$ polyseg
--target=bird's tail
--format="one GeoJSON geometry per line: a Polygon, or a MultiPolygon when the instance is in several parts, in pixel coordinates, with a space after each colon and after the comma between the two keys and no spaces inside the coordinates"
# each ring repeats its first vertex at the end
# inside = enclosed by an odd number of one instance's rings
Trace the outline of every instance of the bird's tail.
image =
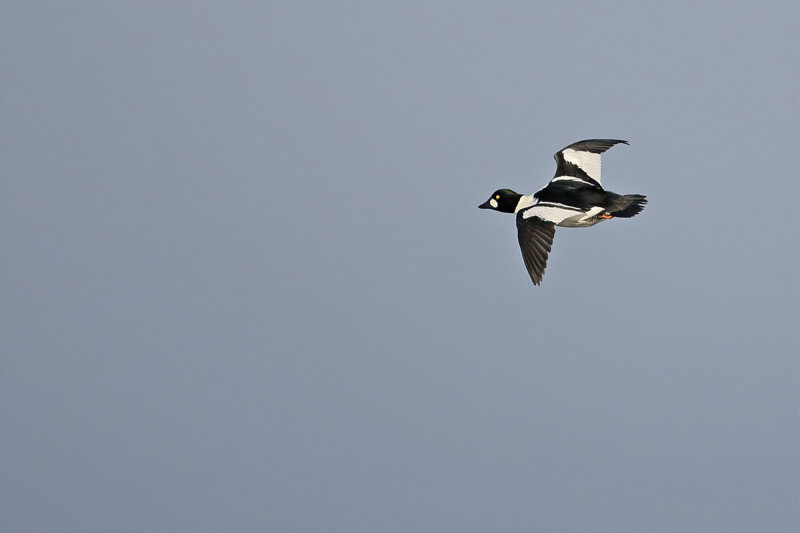
{"type": "Polygon", "coordinates": [[[647,200],[644,195],[632,194],[627,195],[618,195],[612,201],[607,209],[610,214],[615,217],[628,218],[635,216],[643,210],[647,200]]]}

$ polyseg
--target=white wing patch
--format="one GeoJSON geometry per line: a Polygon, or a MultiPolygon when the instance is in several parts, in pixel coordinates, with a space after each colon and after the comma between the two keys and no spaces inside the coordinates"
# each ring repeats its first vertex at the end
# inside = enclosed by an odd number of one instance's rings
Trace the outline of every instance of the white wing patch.
{"type": "Polygon", "coordinates": [[[576,165],[590,177],[601,184],[601,154],[587,151],[580,151],[569,148],[562,151],[565,161],[576,165]]]}
{"type": "Polygon", "coordinates": [[[574,181],[592,186],[596,185],[582,178],[571,176],[559,176],[552,179],[551,182],[560,181],[574,181]]]}

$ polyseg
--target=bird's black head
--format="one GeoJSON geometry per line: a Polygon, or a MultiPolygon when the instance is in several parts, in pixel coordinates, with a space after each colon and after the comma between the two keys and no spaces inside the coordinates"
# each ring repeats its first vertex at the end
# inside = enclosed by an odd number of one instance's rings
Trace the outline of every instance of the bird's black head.
{"type": "Polygon", "coordinates": [[[508,213],[514,213],[520,199],[522,195],[510,189],[499,189],[493,193],[487,201],[477,207],[484,209],[490,209],[508,213]]]}

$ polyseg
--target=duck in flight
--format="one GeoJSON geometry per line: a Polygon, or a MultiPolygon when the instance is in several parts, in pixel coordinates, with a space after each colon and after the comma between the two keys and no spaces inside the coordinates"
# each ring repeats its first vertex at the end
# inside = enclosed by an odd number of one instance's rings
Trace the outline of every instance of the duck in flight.
{"type": "Polygon", "coordinates": [[[500,189],[494,192],[489,199],[477,207],[515,214],[519,243],[527,270],[534,284],[539,285],[542,279],[553,240],[556,226],[571,227],[588,227],[613,218],[630,218],[641,212],[647,202],[646,196],[636,194],[621,195],[605,190],[601,184],[601,154],[616,144],[629,142],[623,140],[603,139],[589,139],[570,144],[555,154],[557,166],[554,178],[543,188],[530,195],[523,195],[509,189],[500,189]]]}

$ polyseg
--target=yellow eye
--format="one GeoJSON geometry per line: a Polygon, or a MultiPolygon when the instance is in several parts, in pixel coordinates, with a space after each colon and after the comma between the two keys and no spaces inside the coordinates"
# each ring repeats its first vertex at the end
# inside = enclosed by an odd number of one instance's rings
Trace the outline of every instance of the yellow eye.
{"type": "Polygon", "coordinates": [[[500,195],[496,195],[495,198],[495,199],[499,199],[500,197],[500,195]]]}

